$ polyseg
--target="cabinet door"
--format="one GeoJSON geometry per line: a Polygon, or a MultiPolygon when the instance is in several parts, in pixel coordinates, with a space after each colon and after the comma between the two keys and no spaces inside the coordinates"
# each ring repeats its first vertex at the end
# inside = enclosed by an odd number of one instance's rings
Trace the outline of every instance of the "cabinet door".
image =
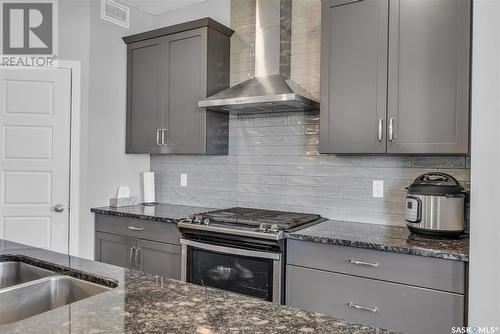
{"type": "Polygon", "coordinates": [[[206,29],[202,28],[172,35],[165,37],[165,63],[164,80],[165,84],[163,125],[166,130],[166,146],[162,148],[162,153],[180,153],[184,154],[195,153],[206,153],[205,110],[198,107],[198,102],[206,97],[206,66],[207,60],[206,29]]]}
{"type": "Polygon", "coordinates": [[[157,138],[158,131],[162,126],[162,93],[161,88],[162,54],[163,50],[160,44],[160,39],[154,39],[133,43],[128,45],[127,84],[127,126],[126,153],[160,153],[160,148],[157,138]]]}
{"type": "Polygon", "coordinates": [[[126,268],[131,268],[133,261],[134,249],[136,246],[136,239],[105,233],[96,232],[95,247],[95,260],[98,261],[126,268]]]}
{"type": "Polygon", "coordinates": [[[469,77],[470,25],[471,5],[469,0],[445,0],[441,1],[429,0],[390,0],[389,54],[388,116],[392,123],[393,133],[388,142],[388,153],[449,153],[460,154],[468,152],[469,140],[469,77]]]}
{"type": "Polygon", "coordinates": [[[167,278],[180,279],[180,272],[181,246],[160,243],[138,239],[137,244],[138,258],[136,262],[137,265],[142,271],[156,275],[162,276],[167,278]]]}
{"type": "Polygon", "coordinates": [[[410,334],[417,334],[426,333],[430,334],[449,333],[451,327],[462,327],[464,323],[464,295],[456,294],[376,280],[295,266],[287,265],[286,298],[286,305],[293,307],[326,314],[357,323],[362,323],[395,331],[410,334]]]}
{"type": "Polygon", "coordinates": [[[324,0],[322,4],[321,94],[320,153],[386,153],[385,126],[387,79],[387,50],[388,4],[387,0],[367,0],[357,1],[335,0],[324,0]]]}

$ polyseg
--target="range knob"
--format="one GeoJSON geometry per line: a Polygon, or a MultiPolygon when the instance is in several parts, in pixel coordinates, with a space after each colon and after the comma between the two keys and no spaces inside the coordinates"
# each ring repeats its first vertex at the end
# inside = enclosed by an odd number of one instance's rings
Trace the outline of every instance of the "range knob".
{"type": "Polygon", "coordinates": [[[273,232],[278,232],[278,225],[276,224],[272,224],[270,228],[270,231],[273,232]]]}
{"type": "Polygon", "coordinates": [[[210,219],[208,218],[204,218],[202,222],[203,224],[208,226],[209,224],[210,226],[210,219]]]}
{"type": "Polygon", "coordinates": [[[197,223],[198,224],[202,223],[202,216],[200,215],[194,215],[192,218],[193,223],[197,223]]]}

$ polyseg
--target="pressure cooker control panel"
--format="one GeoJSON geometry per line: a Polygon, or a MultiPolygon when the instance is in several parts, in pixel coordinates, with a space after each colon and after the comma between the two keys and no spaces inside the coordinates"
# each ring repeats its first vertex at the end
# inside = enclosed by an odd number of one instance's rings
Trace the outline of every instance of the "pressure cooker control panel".
{"type": "Polygon", "coordinates": [[[415,197],[408,196],[406,199],[405,208],[405,220],[409,222],[409,223],[413,223],[418,224],[421,220],[421,201],[419,198],[415,197]]]}

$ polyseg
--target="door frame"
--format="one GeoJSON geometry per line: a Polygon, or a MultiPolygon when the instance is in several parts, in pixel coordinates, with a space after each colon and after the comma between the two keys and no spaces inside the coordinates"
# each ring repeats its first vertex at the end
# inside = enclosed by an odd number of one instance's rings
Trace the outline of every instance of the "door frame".
{"type": "MultiPolygon", "coordinates": [[[[80,165],[81,119],[81,65],[80,61],[66,60],[59,60],[55,66],[45,67],[32,67],[34,69],[69,69],[71,78],[70,97],[70,153],[69,172],[70,178],[69,182],[68,233],[68,254],[78,256],[79,252],[80,204],[80,165]]],[[[0,66],[0,69],[15,69],[15,66],[0,66]]],[[[25,66],[19,66],[19,69],[30,69],[31,67],[25,66]]]]}

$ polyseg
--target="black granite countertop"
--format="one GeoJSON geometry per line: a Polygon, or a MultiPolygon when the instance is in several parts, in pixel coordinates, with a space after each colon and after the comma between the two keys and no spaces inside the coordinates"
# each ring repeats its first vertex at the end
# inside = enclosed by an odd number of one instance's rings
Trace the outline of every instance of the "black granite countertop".
{"type": "Polygon", "coordinates": [[[194,214],[211,210],[214,210],[208,208],[188,206],[168,204],[159,203],[159,204],[152,206],[146,206],[142,204],[131,206],[117,208],[113,207],[104,207],[92,208],[91,212],[98,214],[142,219],[160,222],[177,223],[178,220],[189,217],[194,214]]]}
{"type": "Polygon", "coordinates": [[[407,228],[403,227],[379,225],[328,220],[313,226],[299,230],[295,232],[287,233],[287,238],[336,245],[348,246],[397,253],[439,258],[467,262],[469,261],[469,238],[465,237],[454,239],[432,238],[411,234],[407,228]]]}
{"type": "Polygon", "coordinates": [[[294,309],[223,291],[167,279],[161,282],[151,275],[118,267],[5,241],[0,239],[0,258],[22,257],[34,264],[46,265],[50,263],[61,268],[59,272],[85,278],[93,275],[103,282],[118,283],[117,287],[107,292],[13,323],[0,326],[0,333],[67,333],[188,333],[205,334],[228,333],[271,333],[275,334],[290,333],[388,334],[392,332],[363,325],[349,323],[335,318],[294,309]]]}

